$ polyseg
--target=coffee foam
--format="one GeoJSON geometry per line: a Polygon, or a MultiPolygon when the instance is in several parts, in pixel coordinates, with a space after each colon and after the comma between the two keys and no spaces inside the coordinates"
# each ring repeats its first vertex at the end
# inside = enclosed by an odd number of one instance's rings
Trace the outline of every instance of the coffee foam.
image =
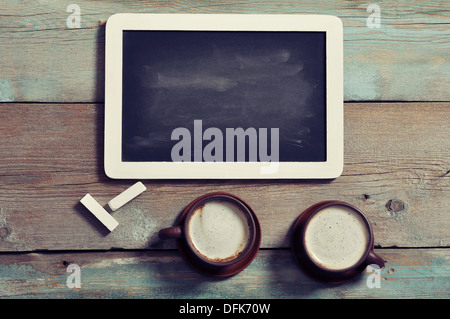
{"type": "Polygon", "coordinates": [[[250,233],[248,222],[245,215],[238,206],[226,201],[211,201],[196,209],[189,222],[188,227],[188,234],[194,246],[201,255],[210,260],[215,261],[225,261],[233,259],[239,255],[246,247],[249,241],[250,233]]]}
{"type": "Polygon", "coordinates": [[[369,231],[364,221],[360,215],[350,208],[342,206],[330,206],[321,210],[312,217],[305,230],[305,247],[309,254],[315,262],[326,268],[334,270],[341,270],[352,266],[359,261],[366,251],[369,239],[369,231]]]}

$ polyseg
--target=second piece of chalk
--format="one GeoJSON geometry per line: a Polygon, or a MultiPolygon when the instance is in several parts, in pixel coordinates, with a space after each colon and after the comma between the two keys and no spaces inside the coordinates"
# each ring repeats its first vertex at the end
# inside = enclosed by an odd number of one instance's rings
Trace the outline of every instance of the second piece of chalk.
{"type": "Polygon", "coordinates": [[[108,204],[112,211],[115,211],[136,197],[146,190],[146,187],[140,182],[138,182],[133,185],[109,201],[108,204]]]}

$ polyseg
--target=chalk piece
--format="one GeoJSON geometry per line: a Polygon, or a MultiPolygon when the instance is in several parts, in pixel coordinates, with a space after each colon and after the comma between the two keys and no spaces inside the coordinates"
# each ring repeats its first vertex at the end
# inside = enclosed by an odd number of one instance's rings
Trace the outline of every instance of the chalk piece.
{"type": "Polygon", "coordinates": [[[140,182],[138,182],[133,185],[114,198],[108,202],[108,204],[112,211],[114,211],[118,209],[133,199],[146,190],[146,187],[140,182]]]}
{"type": "Polygon", "coordinates": [[[100,221],[111,231],[113,231],[119,224],[90,194],[86,194],[80,201],[96,218],[100,221]]]}

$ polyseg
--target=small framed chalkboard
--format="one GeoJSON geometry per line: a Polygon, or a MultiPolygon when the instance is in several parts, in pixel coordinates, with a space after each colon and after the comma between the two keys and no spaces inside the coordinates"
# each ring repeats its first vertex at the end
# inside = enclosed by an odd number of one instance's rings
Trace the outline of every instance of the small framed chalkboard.
{"type": "Polygon", "coordinates": [[[338,18],[331,16],[310,15],[116,14],[109,18],[106,28],[105,137],[105,173],[112,178],[162,179],[249,178],[256,179],[265,178],[335,178],[341,174],[343,167],[343,65],[342,23],[338,18]]]}

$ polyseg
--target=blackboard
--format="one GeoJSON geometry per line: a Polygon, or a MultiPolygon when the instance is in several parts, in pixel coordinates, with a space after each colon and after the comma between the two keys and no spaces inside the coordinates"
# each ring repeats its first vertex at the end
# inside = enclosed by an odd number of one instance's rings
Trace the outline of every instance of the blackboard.
{"type": "Polygon", "coordinates": [[[172,134],[176,128],[184,128],[192,134],[192,151],[189,158],[183,157],[185,161],[207,161],[209,159],[195,153],[194,138],[204,148],[211,142],[195,135],[201,122],[202,133],[209,128],[217,128],[223,135],[223,156],[214,157],[214,161],[261,161],[259,154],[256,158],[250,154],[252,140],[248,137],[245,158],[237,158],[237,143],[234,143],[234,158],[227,157],[227,128],[254,128],[258,135],[261,128],[267,128],[267,154],[271,154],[272,128],[278,128],[278,162],[323,162],[327,160],[326,121],[326,32],[278,31],[177,31],[152,30],[124,30],[122,60],[122,162],[173,162],[173,148],[182,139],[173,139],[172,134]]]}

